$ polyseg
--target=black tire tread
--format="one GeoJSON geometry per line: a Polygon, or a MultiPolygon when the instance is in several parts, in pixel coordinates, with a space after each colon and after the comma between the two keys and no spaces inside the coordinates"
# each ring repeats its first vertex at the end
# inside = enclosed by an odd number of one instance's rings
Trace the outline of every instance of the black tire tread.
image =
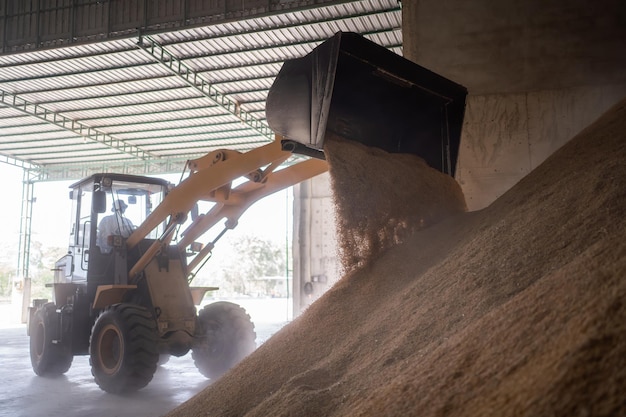
{"type": "Polygon", "coordinates": [[[52,336],[58,335],[58,322],[54,316],[56,315],[56,307],[54,303],[50,302],[43,305],[36,311],[32,325],[38,325],[40,321],[43,321],[44,329],[44,351],[39,361],[32,349],[33,338],[39,334],[31,329],[30,352],[32,368],[35,373],[40,376],[57,376],[66,373],[70,368],[73,360],[73,356],[70,345],[52,344],[52,336]]]}
{"type": "Polygon", "coordinates": [[[216,337],[223,348],[212,351],[204,346],[195,346],[192,350],[192,357],[196,366],[201,373],[208,378],[215,379],[222,375],[242,360],[256,349],[254,325],[249,316],[243,308],[236,304],[228,302],[215,302],[204,307],[198,314],[198,319],[201,335],[208,338],[209,344],[214,343],[216,337]]]}
{"type": "Polygon", "coordinates": [[[123,303],[110,306],[103,311],[94,324],[90,344],[90,349],[92,372],[97,383],[104,391],[117,394],[134,392],[144,387],[151,381],[156,370],[159,356],[158,349],[158,337],[156,323],[150,312],[141,306],[123,303]],[[126,350],[121,368],[113,375],[107,375],[99,371],[97,365],[98,361],[93,358],[94,354],[91,343],[94,339],[94,332],[98,330],[100,320],[114,323],[125,338],[126,350]]]}

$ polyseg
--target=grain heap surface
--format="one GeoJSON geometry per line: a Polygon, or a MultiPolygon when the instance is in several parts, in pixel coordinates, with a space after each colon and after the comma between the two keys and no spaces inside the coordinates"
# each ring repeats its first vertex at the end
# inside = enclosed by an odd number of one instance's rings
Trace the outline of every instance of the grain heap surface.
{"type": "Polygon", "coordinates": [[[331,290],[223,378],[169,414],[173,416],[517,416],[626,416],[626,218],[626,101],[622,102],[568,143],[503,196],[483,211],[457,214],[402,238],[404,242],[380,252],[375,261],[351,270],[331,290]]]}

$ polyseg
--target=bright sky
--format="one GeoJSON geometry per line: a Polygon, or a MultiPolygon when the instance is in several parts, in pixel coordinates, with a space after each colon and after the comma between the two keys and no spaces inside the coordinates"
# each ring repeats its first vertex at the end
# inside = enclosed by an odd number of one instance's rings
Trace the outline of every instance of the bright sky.
{"type": "MultiPolygon", "coordinates": [[[[32,227],[31,241],[40,241],[47,245],[65,247],[68,242],[70,211],[69,187],[74,181],[56,181],[35,183],[34,194],[36,201],[33,206],[32,227]]],[[[241,217],[237,228],[227,233],[232,235],[241,234],[251,234],[283,244],[287,233],[291,233],[292,211],[292,189],[288,188],[265,198],[254,205],[241,217]]],[[[13,244],[17,247],[19,238],[22,192],[22,169],[5,164],[0,162],[0,175],[3,179],[5,190],[5,203],[0,205],[0,219],[5,226],[5,233],[2,238],[3,243],[13,244]]],[[[180,176],[174,175],[165,177],[170,181],[176,183],[180,176]]],[[[0,261],[11,261],[3,258],[6,254],[0,252],[0,261]]],[[[216,234],[224,223],[215,226],[216,234]]]]}

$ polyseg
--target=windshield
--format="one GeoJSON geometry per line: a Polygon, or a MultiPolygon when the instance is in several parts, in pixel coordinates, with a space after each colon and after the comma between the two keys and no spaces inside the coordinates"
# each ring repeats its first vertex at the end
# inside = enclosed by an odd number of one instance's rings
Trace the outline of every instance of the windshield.
{"type": "MultiPolygon", "coordinates": [[[[142,224],[155,207],[159,205],[164,197],[164,187],[157,184],[147,184],[124,181],[114,180],[110,187],[102,187],[106,194],[106,208],[105,212],[98,215],[98,222],[101,223],[107,218],[117,226],[122,235],[128,237],[133,230],[142,224]]],[[[148,238],[157,238],[162,231],[162,225],[149,233],[148,238]]]]}

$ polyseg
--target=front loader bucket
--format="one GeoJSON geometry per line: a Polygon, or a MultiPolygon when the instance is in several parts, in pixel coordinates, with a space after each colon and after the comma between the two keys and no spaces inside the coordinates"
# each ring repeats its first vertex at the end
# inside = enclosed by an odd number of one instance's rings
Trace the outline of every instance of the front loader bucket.
{"type": "Polygon", "coordinates": [[[457,159],[467,91],[464,87],[432,72],[354,33],[340,32],[321,44],[304,57],[285,61],[269,92],[266,104],[266,115],[269,126],[277,133],[284,137],[283,148],[298,153],[322,157],[326,130],[358,142],[394,153],[410,153],[418,155],[434,168],[454,176],[457,159]]]}

